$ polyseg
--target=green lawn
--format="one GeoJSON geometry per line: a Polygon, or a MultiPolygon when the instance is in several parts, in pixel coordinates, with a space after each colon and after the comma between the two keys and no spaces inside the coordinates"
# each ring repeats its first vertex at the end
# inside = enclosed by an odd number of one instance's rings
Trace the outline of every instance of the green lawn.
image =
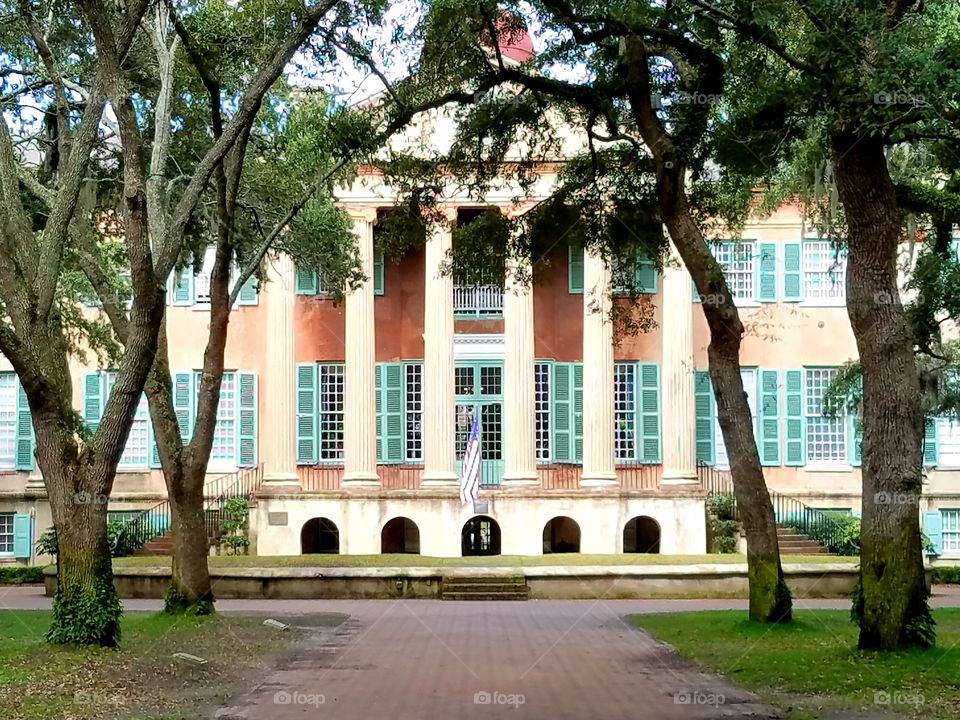
{"type": "Polygon", "coordinates": [[[797,720],[822,717],[960,719],[960,608],[933,610],[937,622],[938,646],[928,651],[916,650],[885,654],[860,652],[856,649],[857,631],[845,610],[797,610],[795,623],[787,626],[764,626],[747,621],[742,611],[725,611],[631,616],[633,623],[674,646],[682,655],[756,693],[797,720]]]}
{"type": "Polygon", "coordinates": [[[116,650],[51,646],[42,639],[51,619],[48,611],[0,611],[0,719],[15,720],[66,718],[73,720],[125,719],[154,720],[205,716],[205,711],[219,704],[254,678],[257,660],[266,654],[279,650],[291,640],[291,633],[278,633],[252,618],[174,618],[158,614],[130,613],[123,618],[121,648],[116,650]],[[201,666],[172,658],[177,651],[205,657],[209,663],[201,666]]]}
{"type": "MultiPolygon", "coordinates": [[[[212,568],[249,567],[406,567],[414,566],[439,567],[531,566],[578,565],[657,565],[715,563],[746,563],[746,556],[737,554],[683,555],[614,554],[595,555],[575,554],[532,556],[498,556],[488,557],[442,558],[405,554],[363,555],[345,555],[326,554],[322,555],[276,556],[214,556],[209,559],[212,568]]],[[[114,559],[115,567],[136,567],[169,566],[170,557],[131,557],[114,559]]],[[[858,558],[818,555],[800,556],[789,556],[786,562],[858,562],[858,558]]]]}

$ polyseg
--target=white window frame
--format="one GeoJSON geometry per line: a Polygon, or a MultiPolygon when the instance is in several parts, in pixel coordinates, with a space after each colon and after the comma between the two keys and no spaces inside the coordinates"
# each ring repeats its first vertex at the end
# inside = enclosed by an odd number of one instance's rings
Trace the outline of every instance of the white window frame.
{"type": "Polygon", "coordinates": [[[960,555],[960,508],[941,508],[939,511],[941,515],[942,529],[942,556],[955,556],[960,555]]]}
{"type": "Polygon", "coordinates": [[[829,469],[850,470],[847,431],[847,419],[845,409],[840,409],[835,417],[827,418],[822,415],[822,390],[829,382],[822,384],[820,398],[817,402],[819,406],[818,412],[811,411],[811,373],[828,373],[835,377],[840,368],[828,366],[810,366],[804,368],[804,385],[803,405],[805,432],[804,455],[806,467],[814,469],[829,469]],[[811,458],[811,442],[818,442],[811,439],[813,421],[833,425],[829,430],[833,437],[826,442],[839,444],[840,449],[839,458],[811,458]]]}
{"type": "Polygon", "coordinates": [[[423,433],[423,362],[411,362],[403,364],[404,376],[404,459],[410,463],[422,463],[424,450],[423,433]]]}
{"type": "Polygon", "coordinates": [[[813,307],[846,307],[846,287],[845,280],[847,264],[847,256],[844,250],[828,239],[814,238],[804,238],[801,244],[801,281],[802,304],[813,307]],[[830,284],[837,294],[831,296],[812,297],[808,289],[808,276],[825,276],[836,275],[835,279],[830,284]],[[826,263],[820,259],[828,252],[832,255],[832,264],[828,265],[823,269],[826,263]],[[817,257],[817,269],[810,269],[814,264],[813,255],[817,257]]]}
{"type": "Polygon", "coordinates": [[[0,372],[0,380],[2,384],[0,388],[0,447],[8,449],[8,453],[0,456],[0,470],[16,470],[17,440],[17,416],[18,412],[17,403],[17,381],[15,372],[0,372]]]}
{"type": "Polygon", "coordinates": [[[723,269],[725,277],[734,299],[734,304],[739,307],[747,307],[760,305],[756,298],[759,281],[758,245],[756,240],[749,240],[735,241],[726,240],[710,243],[712,254],[723,269]],[[736,281],[738,277],[749,278],[749,293],[744,295],[741,289],[741,284],[736,281]],[[741,262],[748,259],[748,267],[731,272],[730,267],[732,262],[741,262]],[[741,253],[746,257],[734,257],[737,252],[741,253]]]}
{"type": "Polygon", "coordinates": [[[14,520],[16,513],[12,512],[0,512],[0,557],[12,557],[15,551],[14,542],[14,520]],[[10,550],[3,549],[8,546],[10,550]]]}
{"type": "Polygon", "coordinates": [[[960,418],[952,417],[939,417],[935,418],[939,456],[937,466],[944,469],[960,468],[960,418]],[[944,452],[944,447],[949,447],[954,444],[958,445],[958,452],[944,452]]]}
{"type": "MultiPolygon", "coordinates": [[[[193,284],[193,302],[192,309],[198,311],[210,311],[210,279],[215,261],[217,247],[213,245],[205,248],[200,271],[194,273],[193,284]],[[206,288],[205,299],[201,300],[199,290],[201,283],[201,277],[206,288]]],[[[231,262],[228,288],[231,292],[238,274],[238,270],[235,263],[231,262]]],[[[234,303],[230,310],[236,309],[238,304],[234,303]]]]}
{"type": "MultiPolygon", "coordinates": [[[[150,469],[150,458],[152,450],[152,441],[148,401],[145,393],[142,393],[132,423],[125,442],[123,452],[117,466],[117,471],[126,471],[141,472],[150,469]],[[133,461],[132,458],[136,457],[142,449],[142,460],[133,461]],[[142,438],[143,447],[138,449],[135,444],[142,438]]],[[[105,379],[104,398],[104,408],[117,378],[117,371],[107,371],[105,379]]]]}
{"type": "Polygon", "coordinates": [[[317,456],[319,464],[342,464],[344,460],[345,390],[345,365],[341,363],[318,363],[317,376],[317,456]],[[339,440],[331,443],[325,441],[324,432],[339,434],[339,440]],[[325,403],[329,403],[334,407],[325,409],[325,403]],[[335,393],[333,397],[326,397],[329,392],[335,393]]]}
{"type": "Polygon", "coordinates": [[[549,362],[536,362],[534,368],[535,418],[535,444],[536,462],[544,464],[551,461],[551,447],[550,443],[551,431],[551,414],[552,368],[549,362]]]}
{"type": "MultiPolygon", "coordinates": [[[[757,368],[741,368],[741,377],[748,400],[748,405],[753,423],[755,437],[759,440],[757,432],[757,420],[758,416],[757,405],[758,394],[757,389],[757,383],[758,373],[757,368]]],[[[729,470],[729,457],[727,453],[721,428],[719,422],[718,413],[716,413],[713,420],[714,426],[716,468],[729,470]]]]}
{"type": "MultiPolygon", "coordinates": [[[[207,467],[216,471],[231,471],[237,469],[237,454],[239,443],[239,386],[238,373],[234,371],[224,370],[219,392],[216,421],[213,442],[207,467]],[[228,437],[230,453],[228,457],[216,457],[217,441],[228,437]],[[225,388],[232,393],[232,402],[224,402],[224,396],[225,388]],[[229,431],[225,430],[229,422],[229,431]]],[[[202,375],[202,371],[195,371],[195,392],[199,395],[200,380],[202,375]]]]}
{"type": "Polygon", "coordinates": [[[614,457],[617,464],[630,464],[638,462],[640,443],[638,439],[637,414],[637,399],[638,367],[636,362],[615,362],[614,369],[614,457]],[[624,389],[623,384],[627,383],[628,387],[624,389]]]}

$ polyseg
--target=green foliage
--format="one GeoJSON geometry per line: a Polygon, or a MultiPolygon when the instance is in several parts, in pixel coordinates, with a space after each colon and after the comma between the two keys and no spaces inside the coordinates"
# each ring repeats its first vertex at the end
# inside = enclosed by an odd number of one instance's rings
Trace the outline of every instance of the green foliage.
{"type": "Polygon", "coordinates": [[[213,599],[205,598],[192,601],[184,594],[171,585],[167,590],[164,599],[163,613],[170,615],[205,616],[213,614],[215,610],[213,599]]]}
{"type": "Polygon", "coordinates": [[[31,583],[43,583],[44,579],[42,566],[15,566],[11,567],[0,567],[0,585],[17,585],[31,583]]]}
{"type": "Polygon", "coordinates": [[[713,516],[719,519],[726,520],[735,519],[736,499],[734,495],[715,494],[708,497],[706,504],[708,512],[713,516]]]}
{"type": "Polygon", "coordinates": [[[56,529],[51,526],[42,532],[35,543],[36,554],[56,556],[58,553],[58,547],[56,529]]]}
{"type": "Polygon", "coordinates": [[[833,553],[846,556],[854,556],[859,554],[860,542],[860,519],[846,513],[824,512],[827,522],[814,522],[786,521],[784,525],[795,529],[829,550],[833,553]]]}
{"type": "Polygon", "coordinates": [[[737,549],[737,535],[739,528],[739,523],[736,519],[736,504],[735,497],[731,495],[712,495],[707,498],[706,505],[709,521],[712,551],[720,554],[734,553],[737,549]]]}
{"type": "Polygon", "coordinates": [[[222,506],[222,518],[220,526],[220,544],[227,550],[228,554],[236,555],[248,548],[251,543],[248,534],[249,518],[249,508],[245,497],[227,499],[222,506]]]}
{"type": "Polygon", "coordinates": [[[960,566],[938,566],[933,568],[932,579],[932,584],[960,584],[960,566]]]}
{"type": "Polygon", "coordinates": [[[103,558],[95,557],[93,553],[86,553],[84,558],[75,558],[68,571],[61,557],[58,563],[58,583],[53,602],[52,623],[45,637],[54,644],[94,645],[113,647],[119,643],[122,608],[114,586],[109,557],[103,558]]]}

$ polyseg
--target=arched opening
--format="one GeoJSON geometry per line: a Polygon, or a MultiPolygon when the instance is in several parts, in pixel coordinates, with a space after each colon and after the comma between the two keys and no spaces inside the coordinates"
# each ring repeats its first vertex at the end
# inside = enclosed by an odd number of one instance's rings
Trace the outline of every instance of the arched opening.
{"type": "Polygon", "coordinates": [[[418,526],[411,519],[404,517],[398,517],[392,519],[385,524],[381,532],[381,554],[420,554],[420,536],[418,526]]]}
{"type": "Polygon", "coordinates": [[[462,556],[500,555],[501,537],[499,526],[495,520],[486,516],[475,516],[466,522],[462,530],[462,556]]]}
{"type": "Polygon", "coordinates": [[[301,531],[301,554],[339,554],[339,530],[334,522],[326,518],[312,518],[305,523],[301,531]]]}
{"type": "Polygon", "coordinates": [[[554,518],[547,522],[543,530],[543,554],[558,553],[580,553],[580,529],[578,524],[571,518],[564,516],[554,518]]]}
{"type": "Polygon", "coordinates": [[[636,553],[659,554],[661,533],[660,527],[656,520],[647,516],[639,516],[628,521],[623,532],[623,553],[636,553]]]}

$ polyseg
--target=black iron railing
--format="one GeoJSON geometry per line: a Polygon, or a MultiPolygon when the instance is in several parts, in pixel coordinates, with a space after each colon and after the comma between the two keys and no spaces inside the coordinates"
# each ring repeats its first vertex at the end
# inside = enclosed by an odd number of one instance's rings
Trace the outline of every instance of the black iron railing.
{"type": "MultiPolygon", "coordinates": [[[[839,555],[859,555],[859,533],[835,514],[810,507],[798,499],[769,489],[769,492],[777,525],[792,529],[801,534],[822,545],[832,552],[839,555]]],[[[732,477],[730,473],[708,465],[698,464],[698,473],[702,486],[707,491],[708,496],[723,495],[733,497],[735,518],[739,519],[739,513],[736,509],[736,502],[732,477]]]]}
{"type": "MultiPolygon", "coordinates": [[[[238,473],[221,476],[205,483],[203,492],[204,520],[207,537],[213,542],[219,538],[224,503],[231,498],[243,497],[249,499],[254,495],[261,485],[263,476],[262,465],[238,473]]],[[[162,536],[171,529],[171,505],[169,500],[165,500],[139,513],[125,523],[114,540],[113,555],[119,557],[131,555],[152,540],[162,536]]]]}

